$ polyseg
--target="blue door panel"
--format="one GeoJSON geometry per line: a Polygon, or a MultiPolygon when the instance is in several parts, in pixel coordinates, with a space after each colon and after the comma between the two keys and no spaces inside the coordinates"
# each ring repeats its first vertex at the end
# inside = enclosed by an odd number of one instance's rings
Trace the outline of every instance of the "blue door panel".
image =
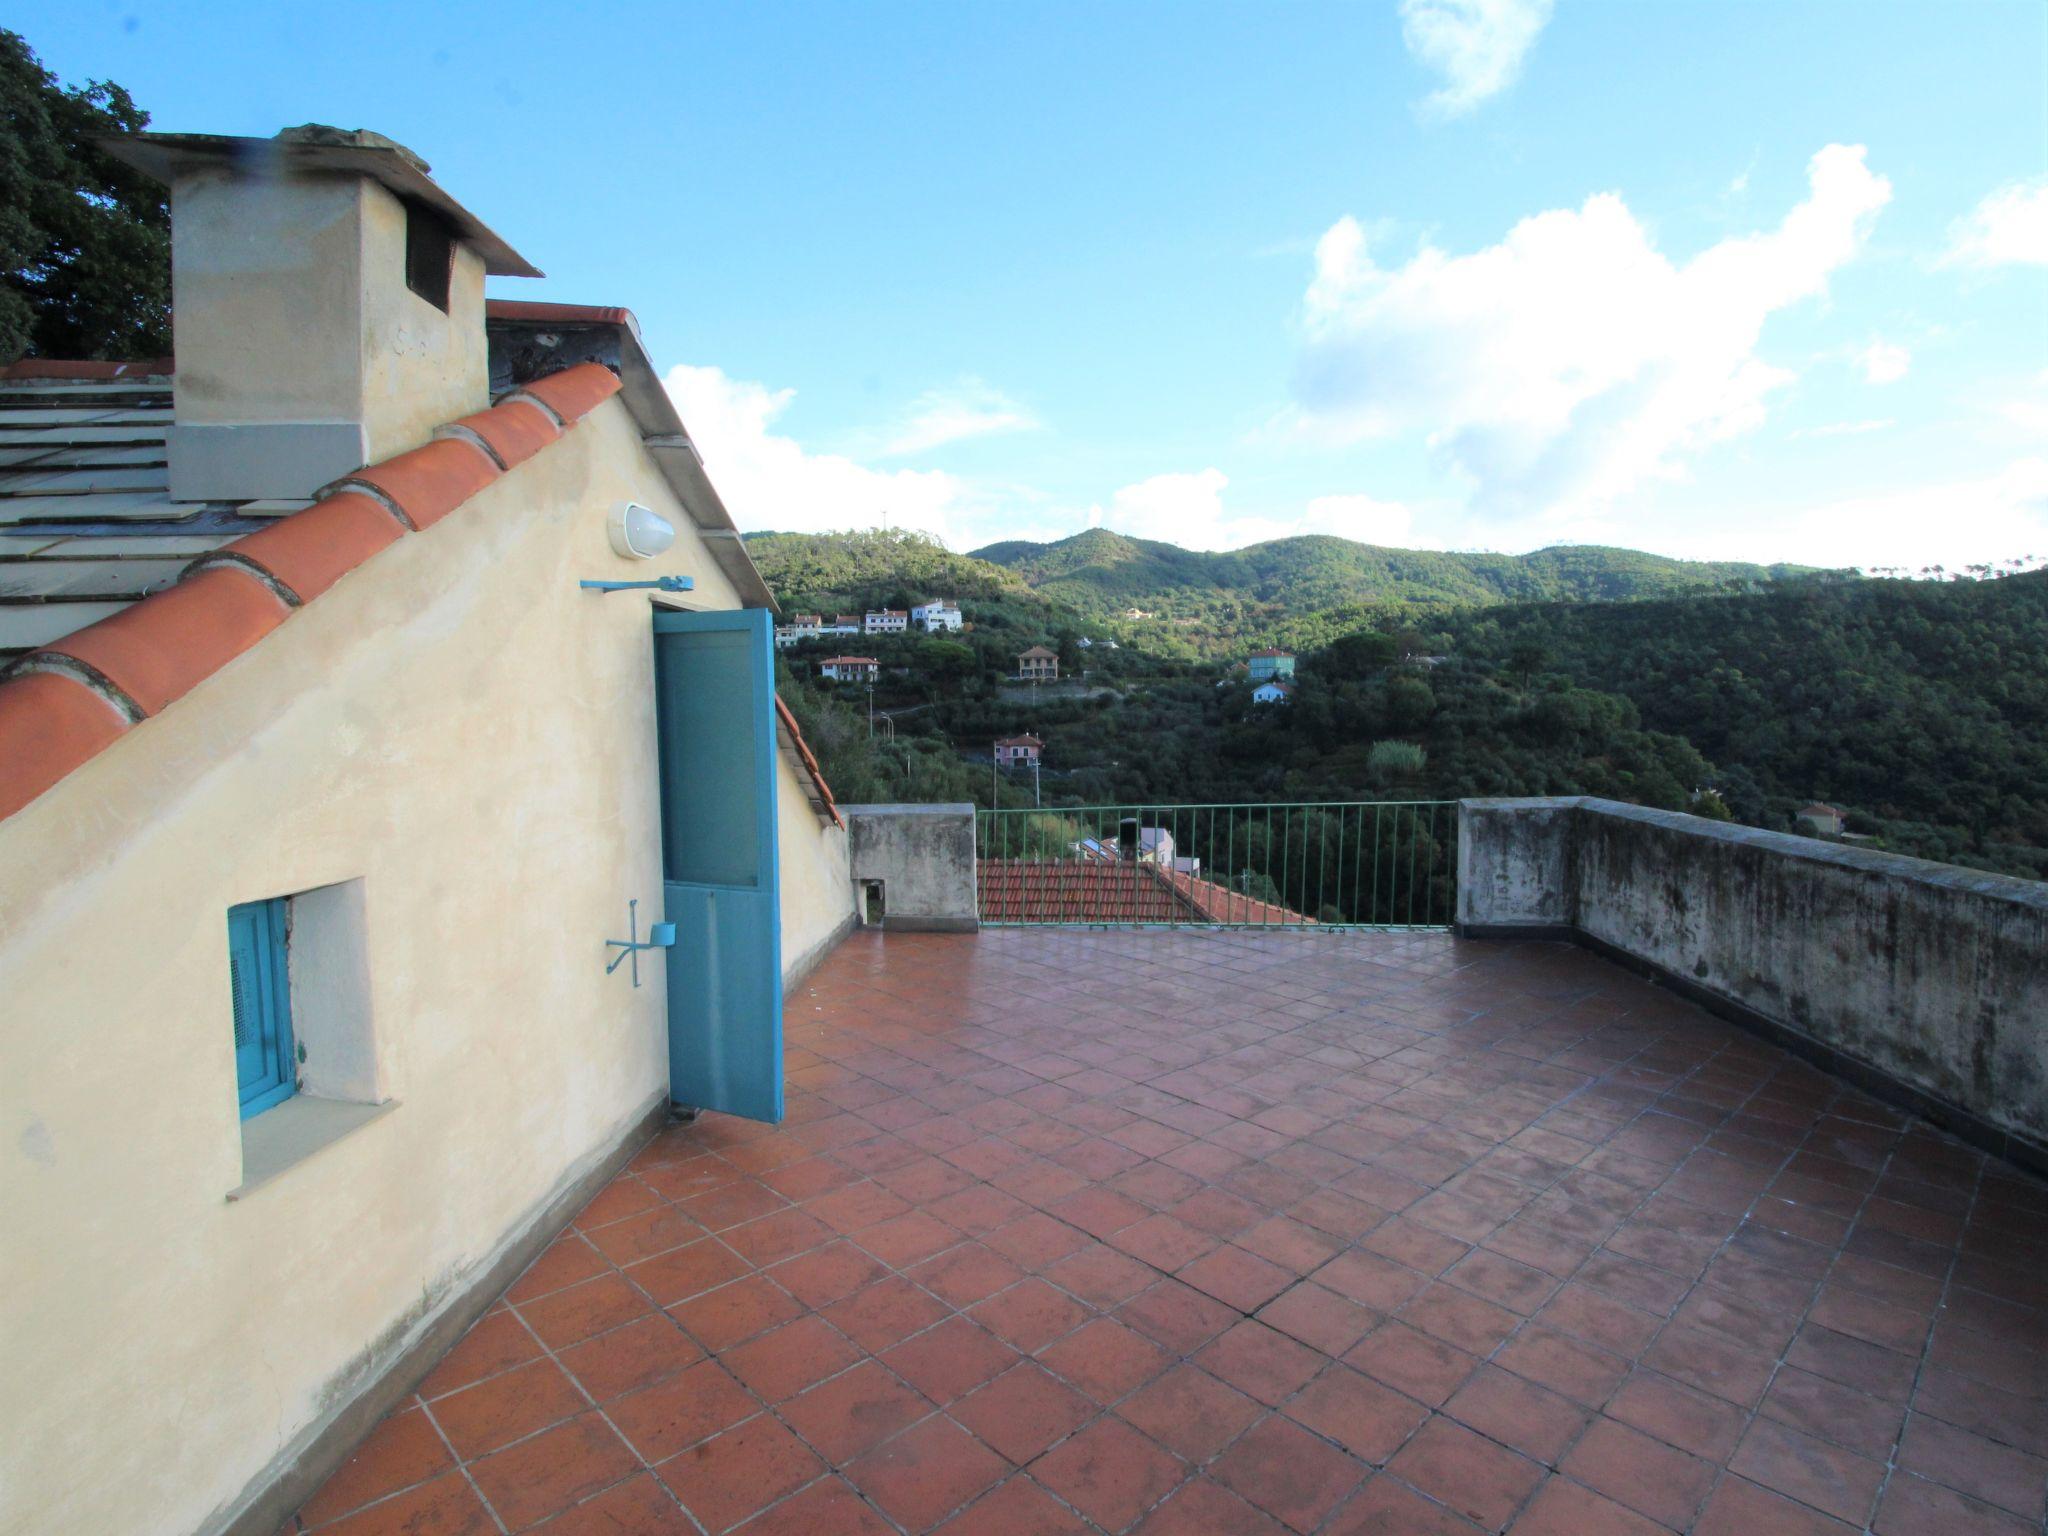
{"type": "Polygon", "coordinates": [[[758,890],[666,883],[667,919],[676,923],[676,943],[667,953],[670,1006],[671,1094],[676,1103],[777,1123],[784,1116],[779,967],[774,901],[758,890]]]}
{"type": "Polygon", "coordinates": [[[671,1098],[678,1104],[779,1123],[783,1116],[782,1015],[771,616],[765,609],[698,613],[655,611],[655,677],[662,806],[662,855],[666,917],[678,932],[667,959],[671,1098]]]}

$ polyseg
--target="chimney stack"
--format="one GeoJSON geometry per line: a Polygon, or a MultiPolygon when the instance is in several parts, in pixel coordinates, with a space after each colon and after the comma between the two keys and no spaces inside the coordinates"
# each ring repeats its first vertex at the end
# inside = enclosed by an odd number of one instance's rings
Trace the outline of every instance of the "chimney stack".
{"type": "Polygon", "coordinates": [[[105,140],[109,152],[165,182],[171,190],[175,421],[168,444],[171,495],[181,501],[304,498],[343,474],[427,442],[436,426],[489,405],[483,284],[485,275],[542,275],[428,177],[426,164],[403,146],[372,132],[307,125],[266,140],[190,134],[142,134],[105,140]]]}

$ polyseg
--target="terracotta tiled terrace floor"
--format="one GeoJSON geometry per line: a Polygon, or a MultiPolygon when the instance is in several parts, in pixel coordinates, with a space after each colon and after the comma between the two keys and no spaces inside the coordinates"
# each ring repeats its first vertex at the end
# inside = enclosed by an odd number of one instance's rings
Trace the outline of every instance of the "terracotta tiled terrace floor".
{"type": "Polygon", "coordinates": [[[293,1528],[343,1533],[924,1533],[972,1536],[1443,1533],[1961,1533],[2041,1531],[2048,1486],[2048,1192],[1581,951],[1417,936],[1040,931],[850,939],[789,1003],[789,1121],[777,1130],[715,1117],[658,1135],[305,1507],[293,1528]]]}

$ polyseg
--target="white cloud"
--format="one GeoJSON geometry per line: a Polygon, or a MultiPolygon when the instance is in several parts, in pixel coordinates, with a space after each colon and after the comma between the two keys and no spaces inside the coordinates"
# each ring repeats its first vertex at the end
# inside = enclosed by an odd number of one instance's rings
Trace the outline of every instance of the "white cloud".
{"type": "Polygon", "coordinates": [[[2043,371],[2018,393],[1995,407],[1995,415],[2004,423],[2035,439],[2048,441],[2048,371],[2043,371]]]}
{"type": "Polygon", "coordinates": [[[979,379],[968,378],[949,388],[927,391],[914,400],[905,418],[881,451],[888,456],[912,455],[971,438],[1036,429],[1041,423],[1028,411],[979,379]]]}
{"type": "Polygon", "coordinates": [[[1312,498],[1307,504],[1300,532],[1329,533],[1368,544],[1405,548],[1428,547],[1428,541],[1416,542],[1413,511],[1405,505],[1358,494],[1339,494],[1312,498]]]}
{"type": "Polygon", "coordinates": [[[1880,419],[1848,420],[1829,423],[1794,431],[1788,434],[1789,439],[1810,439],[1865,435],[1895,427],[1897,422],[1893,419],[1880,419]]]}
{"type": "Polygon", "coordinates": [[[1552,0],[1401,0],[1403,39],[1410,53],[1445,81],[1424,105],[1433,114],[1447,117],[1463,114],[1507,87],[1518,77],[1523,60],[1552,14],[1552,0]]]}
{"type": "Polygon", "coordinates": [[[814,453],[773,428],[795,397],[795,391],[732,378],[715,366],[671,368],[664,383],[705,459],[707,472],[741,529],[813,532],[879,524],[886,513],[890,526],[916,528],[951,540],[975,510],[972,490],[962,479],[939,471],[877,470],[842,455],[814,453]]]}
{"type": "Polygon", "coordinates": [[[1132,537],[1176,543],[1189,548],[1223,548],[1225,517],[1222,494],[1229,481],[1223,472],[1212,467],[1196,472],[1162,473],[1116,490],[1107,509],[1097,505],[1088,516],[1089,526],[1104,526],[1132,537]]]}
{"type": "MultiPolygon", "coordinates": [[[[1953,572],[1970,563],[2048,554],[2048,459],[2028,458],[2016,461],[2000,473],[1977,479],[1886,490],[1768,515],[1771,527],[1752,530],[1743,542],[1764,552],[1749,557],[1830,566],[1901,566],[1913,570],[1940,563],[1953,572]]],[[[1702,548],[1699,557],[1728,558],[1702,548]]]]}
{"type": "Polygon", "coordinates": [[[1404,265],[1384,269],[1374,260],[1362,225],[1344,217],[1322,236],[1304,310],[1305,345],[1296,374],[1296,426],[1343,441],[1420,432],[1445,462],[1476,482],[1478,511],[1515,514],[1599,507],[1646,480],[1679,477],[1688,458],[1712,443],[1752,430],[1764,419],[1766,398],[1794,377],[1757,354],[1762,325],[1774,312],[1825,292],[1829,276],[1856,255],[1891,186],[1868,168],[1862,147],[1830,145],[1811,158],[1808,194],[1774,230],[1723,240],[1679,265],[1660,252],[1618,193],[1599,193],[1578,209],[1552,210],[1521,220],[1498,245],[1458,257],[1426,245],[1404,265]]]}
{"type": "Polygon", "coordinates": [[[1869,383],[1880,385],[1892,383],[1905,377],[1910,367],[1911,353],[1903,346],[1878,340],[1859,351],[1855,360],[1869,383]]]}
{"type": "Polygon", "coordinates": [[[2048,177],[2031,183],[2014,182],[1987,195],[1971,213],[1951,226],[1949,245],[1942,258],[1942,264],[1984,267],[2011,264],[2048,265],[2048,177]]]}
{"type": "Polygon", "coordinates": [[[1231,510],[1223,497],[1229,478],[1212,466],[1201,471],[1161,473],[1117,490],[1108,505],[1091,508],[1086,522],[1137,538],[1169,542],[1193,550],[1231,550],[1266,541],[1309,534],[1329,534],[1362,542],[1400,547],[1442,547],[1430,540],[1417,541],[1413,531],[1413,512],[1405,505],[1360,494],[1326,495],[1310,499],[1298,513],[1242,513],[1231,510]]]}

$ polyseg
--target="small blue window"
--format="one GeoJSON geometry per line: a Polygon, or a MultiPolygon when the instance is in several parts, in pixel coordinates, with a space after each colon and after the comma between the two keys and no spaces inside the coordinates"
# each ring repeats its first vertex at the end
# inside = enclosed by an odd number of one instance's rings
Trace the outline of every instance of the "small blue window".
{"type": "Polygon", "coordinates": [[[293,1096],[296,1084],[287,963],[287,902],[281,898],[235,905],[228,913],[233,1024],[241,1116],[244,1120],[293,1096]]]}

